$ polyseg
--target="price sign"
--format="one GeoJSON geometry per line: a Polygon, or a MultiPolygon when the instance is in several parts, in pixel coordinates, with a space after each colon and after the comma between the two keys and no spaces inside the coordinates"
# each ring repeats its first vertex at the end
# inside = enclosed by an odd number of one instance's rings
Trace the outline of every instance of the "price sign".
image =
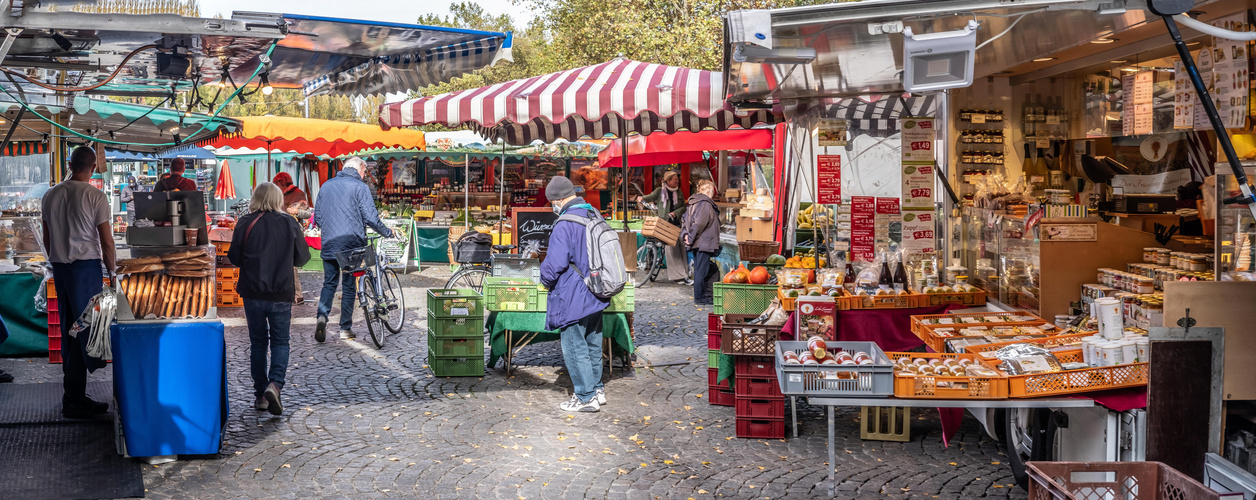
{"type": "Polygon", "coordinates": [[[896,198],[880,197],[875,198],[876,209],[876,214],[896,215],[900,214],[900,200],[896,198]]]}
{"type": "Polygon", "coordinates": [[[906,209],[932,209],[934,205],[934,166],[930,164],[909,164],[902,167],[902,197],[901,208],[906,209]]]}
{"type": "Polygon", "coordinates": [[[817,185],[817,191],[816,203],[828,205],[841,203],[841,157],[837,155],[817,155],[817,171],[816,179],[817,185]]]}
{"type": "Polygon", "coordinates": [[[902,247],[908,255],[921,254],[927,255],[935,253],[935,240],[935,227],[934,214],[930,211],[904,211],[902,218],[902,247]]]}
{"type": "Polygon", "coordinates": [[[902,162],[934,162],[935,156],[932,147],[936,139],[935,121],[930,118],[905,118],[900,120],[902,139],[902,162]]]}

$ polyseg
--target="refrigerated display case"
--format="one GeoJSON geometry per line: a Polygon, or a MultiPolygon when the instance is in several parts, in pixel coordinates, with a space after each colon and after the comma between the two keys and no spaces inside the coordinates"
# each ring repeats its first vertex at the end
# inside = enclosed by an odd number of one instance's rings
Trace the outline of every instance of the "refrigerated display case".
{"type": "Polygon", "coordinates": [[[961,265],[967,269],[969,282],[987,292],[988,298],[1012,308],[1038,311],[1039,307],[1039,245],[1037,231],[1026,231],[1025,219],[984,209],[968,207],[964,209],[962,217],[962,236],[961,265]]]}
{"type": "MultiPolygon", "coordinates": [[[[1221,200],[1239,194],[1238,186],[1232,174],[1217,174],[1211,198],[1211,210],[1215,217],[1214,274],[1217,281],[1256,281],[1256,267],[1253,263],[1253,250],[1256,250],[1256,221],[1247,205],[1225,205],[1221,200]]],[[[1242,163],[1247,176],[1252,177],[1256,172],[1256,162],[1246,161],[1242,163]]],[[[1228,165],[1218,163],[1217,172],[1229,171],[1228,165]]]]}

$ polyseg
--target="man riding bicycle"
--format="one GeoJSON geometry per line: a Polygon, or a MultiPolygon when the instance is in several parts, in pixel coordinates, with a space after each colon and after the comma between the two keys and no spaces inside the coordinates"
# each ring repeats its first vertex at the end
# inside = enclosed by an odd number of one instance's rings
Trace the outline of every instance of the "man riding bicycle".
{"type": "Polygon", "coordinates": [[[336,257],[339,253],[366,246],[365,227],[369,226],[382,236],[388,238],[394,235],[381,221],[368,187],[363,180],[367,178],[367,164],[361,158],[353,157],[346,160],[339,174],[322,185],[317,196],[314,222],[321,230],[322,254],[325,279],[318,304],[315,340],[323,343],[326,338],[326,326],[338,283],[343,282],[340,321],[340,337],[345,338],[355,338],[351,328],[356,284],[353,276],[342,273],[336,257]]]}

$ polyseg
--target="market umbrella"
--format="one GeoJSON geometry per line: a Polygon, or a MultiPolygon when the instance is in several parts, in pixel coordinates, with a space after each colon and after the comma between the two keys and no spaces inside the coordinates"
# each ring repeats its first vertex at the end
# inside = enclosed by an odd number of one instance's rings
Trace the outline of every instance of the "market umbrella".
{"type": "Polygon", "coordinates": [[[220,172],[215,191],[215,198],[219,200],[233,199],[236,198],[236,192],[229,164],[225,159],[222,163],[220,172]]]}
{"type": "MultiPolygon", "coordinates": [[[[574,141],[586,136],[597,139],[613,133],[626,143],[629,134],[671,133],[682,130],[749,128],[759,123],[775,123],[779,119],[768,110],[738,110],[724,102],[723,78],[721,73],[616,58],[609,62],[478,88],[382,105],[380,109],[380,124],[384,129],[428,124],[443,124],[450,127],[467,127],[490,139],[503,139],[509,144],[524,145],[538,139],[548,143],[560,138],[574,141]]],[[[624,203],[624,219],[627,224],[627,207],[624,203]]]]}
{"type": "Polygon", "coordinates": [[[269,155],[274,150],[319,156],[339,156],[366,149],[387,147],[425,150],[425,140],[423,131],[404,129],[382,131],[378,126],[358,123],[290,117],[260,116],[261,117],[240,117],[241,127],[238,132],[223,134],[202,142],[202,146],[208,145],[216,148],[227,147],[235,149],[252,148],[264,148],[269,155]]]}
{"type": "MultiPolygon", "coordinates": [[[[627,149],[630,167],[662,165],[703,161],[703,151],[718,151],[768,149],[772,148],[772,129],[730,129],[725,131],[707,130],[696,132],[683,131],[669,134],[657,133],[646,136],[632,136],[627,138],[627,149]]],[[[621,164],[624,149],[620,140],[612,143],[598,154],[599,165],[604,168],[618,168],[621,164]]]]}

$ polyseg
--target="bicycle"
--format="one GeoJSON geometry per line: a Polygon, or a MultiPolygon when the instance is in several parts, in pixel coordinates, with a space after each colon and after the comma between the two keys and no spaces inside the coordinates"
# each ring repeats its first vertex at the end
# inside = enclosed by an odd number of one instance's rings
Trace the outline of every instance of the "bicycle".
{"type": "MultiPolygon", "coordinates": [[[[492,260],[488,262],[478,262],[461,264],[459,270],[452,275],[445,285],[445,289],[453,289],[462,288],[471,289],[482,293],[483,289],[484,279],[493,275],[492,260]]],[[[516,245],[492,245],[493,254],[490,259],[497,255],[506,253],[516,248],[516,245]]]]}
{"type": "Polygon", "coordinates": [[[357,280],[357,298],[362,308],[369,335],[377,348],[383,348],[388,331],[394,334],[399,333],[404,323],[405,315],[404,297],[399,279],[394,270],[388,267],[388,257],[386,253],[376,251],[376,241],[383,237],[377,236],[368,236],[368,246],[339,253],[336,257],[343,271],[352,274],[357,280]]]}

